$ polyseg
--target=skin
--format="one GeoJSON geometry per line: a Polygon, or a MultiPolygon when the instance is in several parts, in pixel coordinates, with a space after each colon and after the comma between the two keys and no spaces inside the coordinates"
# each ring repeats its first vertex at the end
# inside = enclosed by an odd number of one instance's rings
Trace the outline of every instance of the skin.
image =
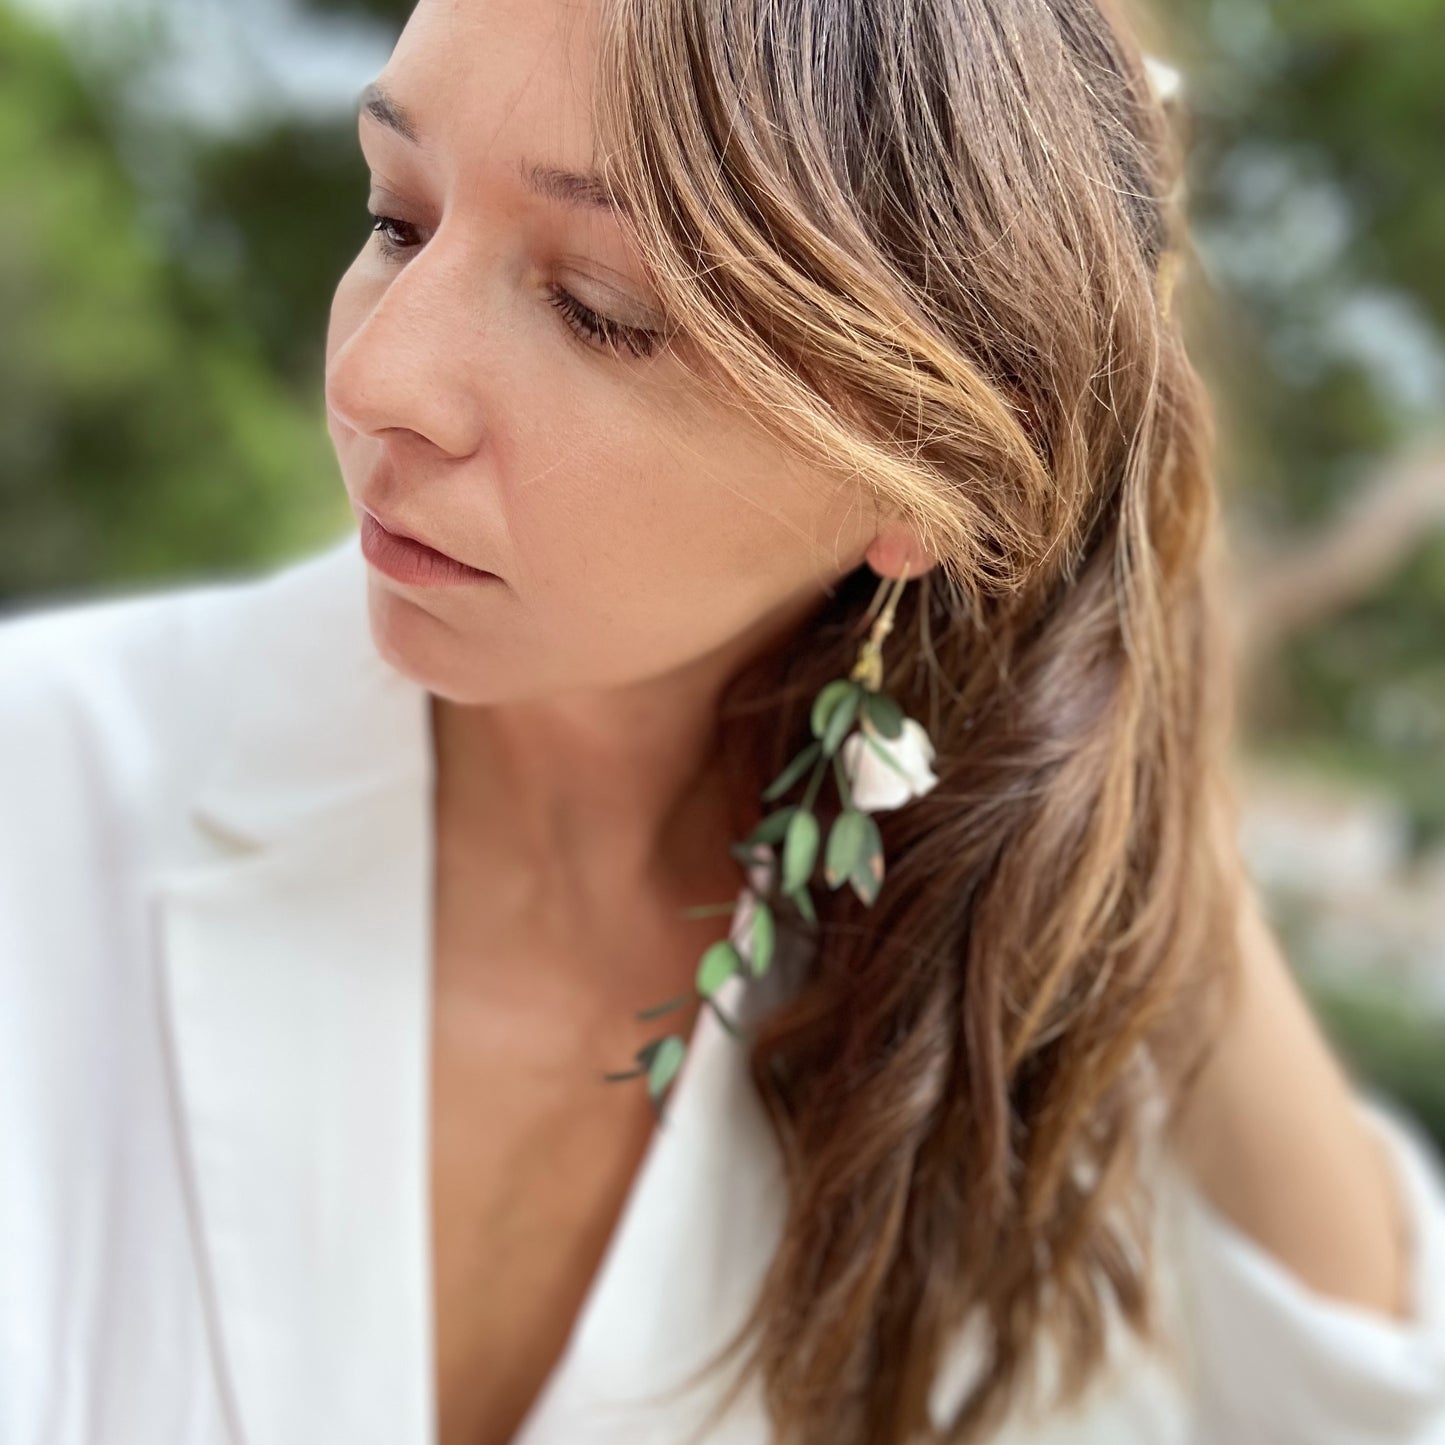
{"type": "Polygon", "coordinates": [[[910,538],[869,516],[862,489],[802,467],[741,414],[701,397],[674,356],[616,357],[578,336],[548,299],[548,283],[560,283],[591,308],[630,324],[658,317],[621,223],[600,210],[566,206],[530,193],[511,173],[522,157],[584,171],[594,163],[587,115],[593,10],[527,0],[421,0],[380,79],[416,122],[420,140],[412,144],[366,113],[358,120],[362,148],[373,174],[369,208],[404,219],[412,246],[400,260],[385,259],[370,238],[338,286],[328,334],[326,382],[329,427],[353,509],[368,505],[458,558],[498,574],[503,585],[456,589],[411,588],[370,573],[370,621],[383,654],[435,693],[450,796],[469,811],[505,819],[510,852],[521,870],[560,885],[559,906],[654,885],[671,870],[687,802],[710,757],[716,689],[745,656],[816,608],[834,582],[867,558],[883,576],[930,565],[910,538]]]}
{"type": "Polygon", "coordinates": [[[1245,974],[1237,1011],[1204,1073],[1198,1093],[1182,1119],[1177,1151],[1194,1179],[1218,1210],[1318,1294],[1400,1320],[1417,1317],[1408,1282],[1411,1247],[1399,1186],[1389,1160],[1359,1114],[1353,1080],[1322,1031],[1266,917],[1258,890],[1249,888],[1238,924],[1245,974]]]}
{"type": "Polygon", "coordinates": [[[881,576],[919,576],[930,564],[911,537],[870,515],[863,489],[802,466],[740,411],[705,396],[667,348],[642,358],[611,352],[573,329],[549,298],[554,283],[613,321],[643,326],[661,321],[622,223],[609,213],[533,194],[516,175],[523,160],[583,172],[596,168],[589,115],[594,9],[535,0],[421,0],[378,79],[409,119],[412,141],[363,110],[358,135],[372,177],[368,209],[399,220],[382,237],[406,248],[389,258],[371,235],[337,287],[326,344],[327,422],[350,500],[502,581],[480,586],[417,588],[368,569],[368,617],[380,653],[431,693],[436,772],[436,884],[431,1143],[438,1414],[441,1445],[509,1441],[563,1348],[653,1127],[642,1087],[598,1087],[600,1072],[625,1066],[658,1026],[635,1021],[632,1011],[691,990],[699,954],[728,930],[725,916],[679,922],[683,906],[734,899],[744,879],[726,846],[739,836],[714,769],[716,693],[738,664],[820,606],[832,585],[866,559],[881,576]]]}
{"type": "MultiPolygon", "coordinates": [[[[690,990],[698,954],[727,928],[718,917],[679,922],[684,905],[732,899],[743,879],[726,846],[739,835],[713,767],[717,689],[751,651],[792,630],[864,559],[882,576],[918,576],[934,564],[911,534],[870,513],[863,490],[800,465],[740,412],[702,395],[666,347],[645,358],[611,351],[573,330],[550,298],[553,284],[614,321],[644,327],[661,321],[622,223],[608,212],[533,194],[516,173],[523,160],[583,172],[596,168],[588,116],[596,7],[540,0],[420,0],[379,79],[415,132],[411,140],[365,111],[357,121],[371,180],[368,208],[391,218],[392,257],[370,235],[337,287],[326,344],[327,421],[349,498],[501,581],[443,589],[401,585],[368,568],[368,615],[379,652],[431,693],[436,772],[436,871],[431,1174],[440,1445],[509,1441],[561,1353],[652,1129],[652,1113],[640,1088],[597,1088],[598,1072],[625,1065],[654,1030],[631,1011],[690,990]]],[[[1392,1181],[1353,1112],[1349,1087],[1256,914],[1244,922],[1252,986],[1180,1140],[1183,1156],[1215,1203],[1317,1289],[1362,1304],[1397,1310],[1403,1266],[1392,1181]]]]}

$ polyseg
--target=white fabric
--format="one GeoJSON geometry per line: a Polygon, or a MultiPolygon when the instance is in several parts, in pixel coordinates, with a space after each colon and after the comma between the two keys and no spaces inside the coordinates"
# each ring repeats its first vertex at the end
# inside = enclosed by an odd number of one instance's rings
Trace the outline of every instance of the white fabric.
{"type": "Polygon", "coordinates": [[[1418,1124],[1377,1092],[1366,1087],[1356,1101],[1393,1166],[1410,1236],[1410,1319],[1401,1321],[1315,1292],[1227,1219],[1198,1191],[1180,1187],[1175,1221],[1182,1227],[1193,1336],[1210,1344],[1201,1366],[1208,1378],[1200,1413],[1208,1441],[1325,1442],[1355,1445],[1445,1445],[1445,1180],[1439,1156],[1418,1124]]]}
{"type": "MultiPolygon", "coordinates": [[[[356,533],[271,574],[39,607],[0,619],[0,1445],[429,1445],[435,1440],[425,1143],[433,771],[426,693],[382,661],[371,645],[356,533]]],[[[1445,1174],[1422,1134],[1378,1100],[1360,1097],[1396,1165],[1412,1233],[1413,1319],[1398,1322],[1316,1296],[1175,1178],[1161,1225],[1186,1364],[1177,1370],[1120,1348],[1118,1368],[1073,1415],[1008,1427],[1001,1445],[1445,1445],[1445,1174]]],[[[565,1351],[516,1445],[680,1445],[712,1397],[704,1391],[646,1410],[627,1401],[672,1384],[723,1341],[749,1305],[782,1223],[783,1171],[737,1045],[703,1013],[683,1071],[565,1351]]],[[[711,1433],[711,1445],[768,1445],[770,1436],[756,1389],[711,1433]]],[[[982,1356],[966,1333],[937,1385],[939,1411],[982,1356]]]]}

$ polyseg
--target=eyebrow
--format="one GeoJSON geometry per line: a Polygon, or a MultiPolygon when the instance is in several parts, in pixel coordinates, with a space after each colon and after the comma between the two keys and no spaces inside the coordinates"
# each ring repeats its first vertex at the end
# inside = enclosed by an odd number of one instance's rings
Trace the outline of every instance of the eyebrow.
{"type": "MultiPolygon", "coordinates": [[[[517,172],[524,183],[535,193],[565,205],[615,212],[617,208],[600,177],[525,160],[518,162],[517,172]]],[[[358,112],[368,114],[412,144],[420,144],[419,130],[411,114],[377,82],[371,82],[362,89],[358,98],[358,112]]]]}

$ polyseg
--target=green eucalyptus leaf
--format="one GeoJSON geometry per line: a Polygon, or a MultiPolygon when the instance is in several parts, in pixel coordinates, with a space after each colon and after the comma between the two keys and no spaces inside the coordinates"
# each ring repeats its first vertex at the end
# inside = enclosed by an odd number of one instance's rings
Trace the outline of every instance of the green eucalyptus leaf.
{"type": "Polygon", "coordinates": [[[655,1101],[664,1093],[678,1073],[686,1052],[686,1040],[680,1035],[673,1034],[657,1041],[648,1069],[648,1085],[649,1093],[655,1101]]]}
{"type": "Polygon", "coordinates": [[[857,684],[848,679],[837,679],[825,685],[816,696],[811,712],[810,723],[814,737],[821,739],[824,735],[835,709],[842,704],[847,696],[858,691],[857,684]]]}
{"type": "Polygon", "coordinates": [[[866,829],[871,820],[866,813],[850,808],[840,813],[831,826],[827,846],[824,872],[825,880],[830,889],[837,889],[845,883],[854,869],[862,852],[867,836],[866,829]]]}
{"type": "Polygon", "coordinates": [[[816,927],[818,920],[808,887],[804,884],[788,894],[802,915],[812,926],[816,927]]]}
{"type": "Polygon", "coordinates": [[[749,964],[752,974],[759,977],[767,972],[773,959],[776,929],[775,918],[771,907],[764,899],[755,899],[751,922],[751,940],[749,964]]]}
{"type": "Polygon", "coordinates": [[[778,776],[763,792],[761,796],[764,801],[773,801],[789,790],[815,761],[821,750],[821,742],[815,741],[806,746],[784,769],[778,776]]]}
{"type": "Polygon", "coordinates": [[[869,720],[881,735],[889,739],[896,739],[901,736],[903,729],[904,713],[900,704],[888,694],[870,691],[864,694],[863,706],[869,720]]]}
{"type": "Polygon", "coordinates": [[[850,684],[850,691],[834,708],[829,716],[827,726],[821,741],[823,752],[830,757],[834,754],[853,724],[858,714],[862,689],[850,684]]]}
{"type": "Polygon", "coordinates": [[[782,863],[782,887],[787,892],[807,882],[815,867],[820,839],[820,826],[815,813],[800,808],[795,813],[789,823],[783,846],[782,863]]]}
{"type": "Polygon", "coordinates": [[[785,836],[790,819],[796,810],[796,805],[789,805],[767,815],[748,836],[743,842],[747,845],[754,845],[762,843],[773,844],[780,843],[785,836]]]}
{"type": "Polygon", "coordinates": [[[696,975],[696,988],[705,998],[709,998],[735,973],[742,967],[743,960],[736,946],[729,939],[713,943],[702,955],[696,975]]]}
{"type": "Polygon", "coordinates": [[[869,815],[864,814],[866,824],[859,852],[848,879],[855,893],[869,907],[875,902],[881,887],[885,867],[882,840],[875,820],[869,815]]]}

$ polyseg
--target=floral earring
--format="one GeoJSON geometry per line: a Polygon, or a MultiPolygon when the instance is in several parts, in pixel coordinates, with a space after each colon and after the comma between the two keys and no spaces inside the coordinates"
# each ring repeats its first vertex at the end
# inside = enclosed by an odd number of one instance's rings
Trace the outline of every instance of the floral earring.
{"type": "MultiPolygon", "coordinates": [[[[800,800],[770,812],[748,837],[730,849],[749,871],[749,884],[739,901],[688,910],[690,916],[736,910],[733,934],[746,941],[740,947],[733,937],[713,944],[700,957],[693,991],[639,1012],[637,1018],[649,1021],[701,999],[730,1034],[743,1041],[748,1036],[717,1002],[717,993],[734,975],[758,979],[768,972],[774,953],[776,909],[786,901],[815,929],[818,921],[809,887],[822,854],[824,882],[831,891],[848,884],[867,907],[875,903],[884,875],[883,841],[871,813],[893,809],[928,792],[939,780],[930,769],[936,750],[925,729],[882,689],[882,641],[892,629],[897,602],[908,575],[907,563],[899,579],[883,578],[864,617],[872,616],[887,591],[888,595],[848,675],[825,683],[811,706],[810,725],[813,738],[760,795],[765,802],[776,802],[809,774],[800,800]],[[842,806],[824,841],[812,804],[831,765],[842,806]],[[775,845],[781,846],[781,877],[778,869],[775,845]]],[[[636,1067],[603,1075],[610,1082],[646,1077],[649,1095],[660,1120],[664,1100],[685,1058],[687,1039],[671,1032],[646,1044],[636,1055],[636,1067]]]]}

